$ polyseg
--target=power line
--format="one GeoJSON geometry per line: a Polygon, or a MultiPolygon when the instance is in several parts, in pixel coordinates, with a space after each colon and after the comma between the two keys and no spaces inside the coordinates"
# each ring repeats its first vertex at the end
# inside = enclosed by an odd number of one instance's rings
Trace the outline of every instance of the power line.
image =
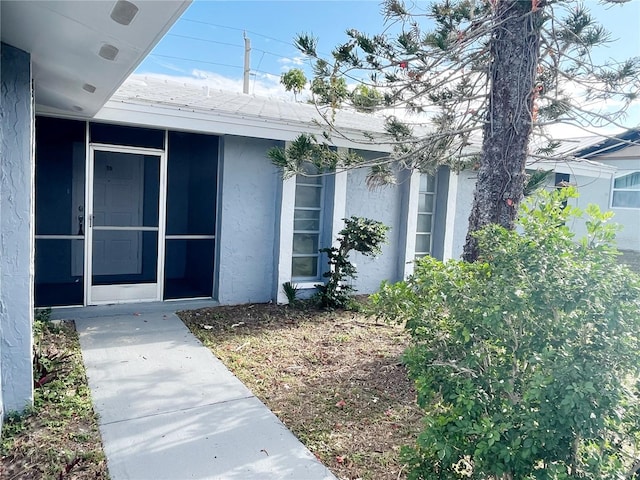
{"type": "MultiPolygon", "coordinates": [[[[260,37],[284,44],[290,47],[296,47],[293,43],[284,41],[280,39],[245,29],[223,25],[205,21],[185,18],[181,18],[180,21],[184,21],[204,25],[232,30],[259,36],[260,37]]],[[[290,54],[278,53],[254,47],[251,51],[263,53],[262,54],[258,63],[258,68],[251,68],[251,73],[255,76],[256,73],[277,77],[281,77],[281,72],[275,73],[264,71],[259,68],[265,55],[269,55],[278,58],[289,58],[290,54]]],[[[203,64],[227,67],[239,69],[244,69],[239,65],[232,65],[224,63],[189,58],[177,56],[159,54],[155,53],[148,56],[153,57],[157,57],[203,64]]],[[[244,48],[243,45],[219,41],[192,35],[185,35],[173,33],[169,33],[166,35],[184,39],[238,48],[244,48]]]]}
{"type": "Polygon", "coordinates": [[[216,24],[209,22],[198,20],[182,18],[181,21],[189,22],[222,28],[250,33],[267,39],[285,44],[289,46],[295,46],[293,43],[289,42],[259,33],[242,28],[232,27],[224,25],[216,24]]]}
{"type": "Polygon", "coordinates": [[[224,42],[198,37],[183,35],[172,33],[168,33],[167,36],[171,36],[186,39],[200,41],[204,42],[217,44],[234,47],[243,48],[243,45],[235,44],[224,42]]]}
{"type": "Polygon", "coordinates": [[[242,66],[226,64],[222,63],[195,59],[190,59],[185,57],[171,56],[171,55],[153,54],[153,53],[148,56],[153,57],[158,57],[186,61],[214,65],[242,69],[242,66]]]}
{"type": "MultiPolygon", "coordinates": [[[[244,48],[243,45],[224,42],[209,39],[200,37],[192,36],[170,33],[168,33],[167,36],[171,36],[186,39],[228,46],[239,48],[244,48]]],[[[279,53],[273,52],[258,48],[252,47],[252,50],[265,54],[277,57],[287,57],[287,55],[283,53],[279,53]]]]}
{"type": "MultiPolygon", "coordinates": [[[[239,69],[243,69],[243,67],[238,65],[234,65],[217,62],[208,61],[175,56],[158,54],[150,54],[149,57],[158,57],[171,59],[211,65],[221,66],[234,68],[239,69]]],[[[274,73],[252,68],[251,71],[252,74],[259,73],[266,75],[270,75],[275,77],[279,77],[282,75],[279,73],[274,73]]]]}

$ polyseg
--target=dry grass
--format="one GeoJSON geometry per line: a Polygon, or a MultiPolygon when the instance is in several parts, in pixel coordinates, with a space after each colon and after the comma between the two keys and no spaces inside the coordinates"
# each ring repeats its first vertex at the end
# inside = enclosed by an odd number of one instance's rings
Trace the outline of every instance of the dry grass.
{"type": "Polygon", "coordinates": [[[421,413],[415,403],[415,391],[400,360],[409,338],[400,327],[378,323],[354,312],[325,312],[262,304],[245,306],[221,307],[178,313],[186,325],[206,345],[254,392],[313,453],[341,479],[395,480],[404,477],[404,467],[399,459],[400,446],[413,443],[421,427],[421,413]]]}
{"type": "Polygon", "coordinates": [[[11,415],[5,422],[2,433],[2,443],[0,447],[0,478],[4,480],[68,479],[85,480],[108,479],[108,474],[96,417],[93,411],[90,393],[86,380],[77,336],[72,323],[65,323],[58,327],[44,326],[40,343],[41,361],[54,378],[35,390],[33,410],[21,416],[11,415]]]}

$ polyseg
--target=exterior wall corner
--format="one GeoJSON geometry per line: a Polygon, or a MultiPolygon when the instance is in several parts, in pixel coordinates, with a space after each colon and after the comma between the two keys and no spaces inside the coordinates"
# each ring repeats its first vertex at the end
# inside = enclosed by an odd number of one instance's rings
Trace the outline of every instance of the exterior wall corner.
{"type": "Polygon", "coordinates": [[[12,411],[21,411],[33,402],[32,351],[34,249],[34,119],[31,63],[30,54],[5,44],[1,44],[1,89],[0,106],[3,113],[0,134],[1,157],[0,162],[0,273],[0,381],[1,400],[0,409],[5,414],[12,411]]]}

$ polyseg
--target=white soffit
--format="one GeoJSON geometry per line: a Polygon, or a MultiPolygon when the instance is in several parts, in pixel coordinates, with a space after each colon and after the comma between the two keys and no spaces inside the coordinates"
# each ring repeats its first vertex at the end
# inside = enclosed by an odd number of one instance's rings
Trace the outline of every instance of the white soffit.
{"type": "Polygon", "coordinates": [[[91,117],[97,112],[146,56],[190,4],[191,0],[133,0],[122,2],[116,0],[76,1],[25,1],[1,0],[1,38],[3,42],[31,54],[35,92],[36,109],[37,113],[47,113],[91,117]],[[111,16],[117,3],[126,13],[136,12],[133,18],[127,26],[117,22],[111,16]],[[116,56],[112,61],[99,56],[101,48],[105,56],[116,56]]]}

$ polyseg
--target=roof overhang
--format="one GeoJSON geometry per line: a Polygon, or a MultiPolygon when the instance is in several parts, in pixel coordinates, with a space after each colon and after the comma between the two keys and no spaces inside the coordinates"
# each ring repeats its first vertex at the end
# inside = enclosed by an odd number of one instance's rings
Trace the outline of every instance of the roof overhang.
{"type": "MultiPolygon", "coordinates": [[[[200,111],[185,107],[161,105],[139,104],[128,102],[121,102],[111,99],[96,115],[93,120],[110,123],[134,125],[156,128],[212,134],[248,137],[279,141],[293,141],[303,132],[315,135],[321,139],[325,129],[319,124],[311,121],[303,123],[292,120],[266,118],[211,111],[200,111]]],[[[359,130],[343,129],[343,135],[335,136],[330,142],[333,146],[381,152],[390,152],[392,148],[391,144],[385,143],[372,144],[359,130]]]]}
{"type": "MultiPolygon", "coordinates": [[[[287,142],[294,140],[302,133],[311,134],[323,139],[328,128],[325,120],[316,107],[311,105],[231,92],[213,91],[202,85],[180,82],[170,77],[132,75],[95,116],[94,121],[144,126],[175,130],[198,132],[216,135],[228,135],[248,137],[287,142]]],[[[336,111],[334,121],[337,132],[326,141],[334,146],[389,153],[392,149],[389,137],[384,128],[384,118],[344,111],[336,111]],[[366,132],[374,136],[374,141],[366,132]]]]}
{"type": "Polygon", "coordinates": [[[569,157],[563,160],[537,160],[528,162],[527,167],[532,169],[551,170],[560,173],[564,173],[572,175],[589,177],[594,178],[603,178],[610,180],[617,170],[615,166],[605,164],[589,160],[569,157]]]}
{"type": "Polygon", "coordinates": [[[31,54],[36,108],[37,113],[93,117],[151,50],[190,4],[192,0],[152,0],[42,1],[25,1],[1,0],[1,41],[31,54]]]}
{"type": "Polygon", "coordinates": [[[598,140],[593,142],[592,144],[575,151],[573,154],[577,157],[590,159],[591,158],[596,158],[600,156],[612,154],[633,145],[640,145],[640,128],[634,128],[626,131],[613,137],[602,137],[598,140]]]}

